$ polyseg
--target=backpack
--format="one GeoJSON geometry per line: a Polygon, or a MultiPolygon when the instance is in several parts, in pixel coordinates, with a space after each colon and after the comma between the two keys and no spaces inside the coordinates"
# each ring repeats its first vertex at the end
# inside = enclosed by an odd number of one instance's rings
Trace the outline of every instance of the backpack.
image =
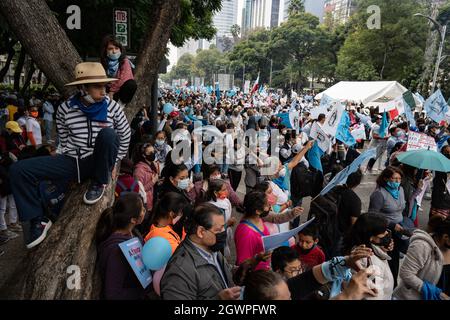
{"type": "Polygon", "coordinates": [[[339,228],[338,213],[341,197],[341,192],[335,188],[326,194],[317,196],[311,203],[308,219],[311,219],[314,215],[315,219],[313,223],[319,232],[319,244],[323,249],[327,259],[334,257],[339,250],[339,243],[342,235],[339,228]]]}
{"type": "Polygon", "coordinates": [[[125,185],[119,178],[117,181],[115,192],[115,195],[116,199],[127,194],[132,193],[139,193],[139,187],[138,182],[137,180],[133,178],[133,182],[128,189],[125,185]],[[138,188],[137,189],[137,190],[134,189],[138,188]]]}
{"type": "Polygon", "coordinates": [[[305,164],[300,162],[297,166],[293,169],[290,177],[291,197],[294,203],[296,203],[303,198],[308,196],[312,196],[314,192],[316,181],[316,173],[308,169],[305,164]]]}

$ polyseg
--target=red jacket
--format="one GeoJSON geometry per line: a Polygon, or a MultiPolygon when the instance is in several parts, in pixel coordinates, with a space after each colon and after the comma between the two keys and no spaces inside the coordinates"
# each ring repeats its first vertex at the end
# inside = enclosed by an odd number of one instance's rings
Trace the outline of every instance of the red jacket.
{"type": "Polygon", "coordinates": [[[114,93],[118,92],[123,84],[127,81],[134,78],[130,62],[127,57],[125,58],[119,67],[115,78],[119,79],[120,80],[111,83],[109,88],[110,92],[114,93]]]}
{"type": "Polygon", "coordinates": [[[304,269],[305,270],[309,270],[311,269],[315,266],[321,264],[326,261],[325,260],[325,255],[321,248],[317,245],[310,251],[306,254],[296,243],[296,245],[292,247],[298,252],[300,260],[304,269]]]}

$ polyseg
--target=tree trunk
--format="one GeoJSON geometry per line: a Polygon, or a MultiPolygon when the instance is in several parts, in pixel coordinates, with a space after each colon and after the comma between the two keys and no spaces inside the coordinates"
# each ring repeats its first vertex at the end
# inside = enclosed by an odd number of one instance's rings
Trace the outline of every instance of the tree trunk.
{"type": "Polygon", "coordinates": [[[149,11],[149,21],[155,22],[149,28],[145,37],[142,49],[138,56],[135,79],[138,84],[137,90],[133,99],[125,110],[128,120],[131,121],[134,116],[143,105],[151,105],[151,86],[153,81],[158,73],[160,64],[165,55],[167,45],[170,35],[170,31],[180,17],[181,9],[179,0],[155,0],[149,11]]]}
{"type": "Polygon", "coordinates": [[[73,80],[75,65],[81,61],[80,56],[44,0],[9,0],[7,1],[0,1],[0,11],[14,34],[31,57],[36,63],[38,68],[43,71],[46,75],[61,93],[68,93],[68,88],[64,87],[65,84],[73,80]]]}
{"type": "Polygon", "coordinates": [[[25,61],[26,53],[24,47],[22,47],[20,53],[17,63],[15,67],[14,80],[14,91],[19,92],[20,88],[20,81],[21,75],[25,61]]]}
{"type": "MultiPolygon", "coordinates": [[[[101,284],[96,265],[97,249],[94,241],[96,225],[103,210],[112,204],[113,194],[112,182],[100,202],[93,206],[87,206],[81,200],[87,185],[76,186],[69,195],[61,215],[49,232],[45,241],[29,253],[24,262],[0,291],[0,298],[21,299],[99,299],[101,284]],[[81,272],[81,288],[71,290],[67,285],[71,275],[68,271],[69,266],[78,266],[81,272]]],[[[8,18],[8,22],[39,68],[59,90],[64,91],[64,84],[72,80],[74,67],[81,60],[75,49],[43,0],[12,0],[8,1],[0,1],[0,11],[8,18]]],[[[155,0],[149,11],[151,24],[147,33],[142,51],[139,56],[135,78],[138,88],[135,97],[126,108],[127,119],[131,119],[141,106],[150,104],[152,82],[158,73],[160,62],[164,56],[171,30],[180,15],[180,0],[155,0]]]]}
{"type": "Polygon", "coordinates": [[[9,46],[7,59],[5,63],[5,65],[0,71],[0,82],[3,82],[4,78],[8,72],[9,69],[12,61],[16,53],[14,47],[17,42],[17,41],[14,40],[10,42],[9,46]]]}
{"type": "Polygon", "coordinates": [[[27,72],[26,76],[25,81],[21,90],[21,95],[24,96],[26,92],[26,91],[30,86],[33,75],[36,69],[35,66],[34,62],[30,59],[29,64],[30,62],[27,72]]]}

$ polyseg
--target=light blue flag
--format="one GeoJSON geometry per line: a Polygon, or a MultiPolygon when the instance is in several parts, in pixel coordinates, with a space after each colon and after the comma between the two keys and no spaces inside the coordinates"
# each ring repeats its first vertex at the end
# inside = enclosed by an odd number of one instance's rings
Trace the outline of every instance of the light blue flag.
{"type": "Polygon", "coordinates": [[[345,111],[342,115],[341,119],[336,132],[336,139],[342,142],[348,146],[352,146],[352,145],[356,144],[356,142],[355,138],[351,135],[350,128],[350,118],[347,111],[345,111]]]}
{"type": "Polygon", "coordinates": [[[217,99],[217,101],[220,100],[221,95],[220,90],[219,82],[216,82],[215,87],[215,91],[217,99]]]}
{"type": "Polygon", "coordinates": [[[236,91],[232,89],[233,90],[228,91],[227,94],[228,97],[234,97],[236,95],[236,91]]]}
{"type": "Polygon", "coordinates": [[[346,183],[348,177],[351,173],[356,172],[360,165],[362,165],[365,161],[376,157],[377,153],[377,148],[372,148],[359,155],[352,163],[337,174],[327,185],[320,193],[320,195],[324,195],[334,188],[335,186],[340,185],[346,183]]]}
{"type": "Polygon", "coordinates": [[[425,103],[425,99],[423,97],[420,93],[417,92],[414,94],[422,104],[425,103]]]}
{"type": "Polygon", "coordinates": [[[446,135],[442,137],[441,137],[439,141],[437,143],[438,150],[440,151],[446,142],[450,139],[450,135],[446,135]]]}
{"type": "Polygon", "coordinates": [[[278,113],[277,116],[278,117],[281,119],[281,124],[285,125],[287,128],[292,129],[299,129],[299,112],[297,111],[293,111],[295,112],[283,113],[278,113]]]}
{"type": "Polygon", "coordinates": [[[384,138],[387,132],[388,126],[389,125],[387,119],[387,114],[386,112],[387,111],[383,112],[382,120],[379,131],[379,136],[382,138],[384,138]]]}
{"type": "Polygon", "coordinates": [[[211,95],[213,91],[213,90],[212,86],[208,86],[206,89],[208,94],[211,95]]]}
{"type": "Polygon", "coordinates": [[[322,164],[321,161],[321,157],[322,157],[324,153],[320,148],[318,145],[317,141],[316,141],[311,149],[308,151],[307,155],[307,159],[309,162],[310,166],[311,166],[317,170],[323,172],[322,164]]]}
{"type": "Polygon", "coordinates": [[[445,120],[445,116],[448,111],[449,107],[447,103],[444,98],[440,89],[438,89],[435,93],[426,100],[424,106],[426,113],[427,111],[427,116],[436,122],[439,123],[444,120],[445,120]]]}

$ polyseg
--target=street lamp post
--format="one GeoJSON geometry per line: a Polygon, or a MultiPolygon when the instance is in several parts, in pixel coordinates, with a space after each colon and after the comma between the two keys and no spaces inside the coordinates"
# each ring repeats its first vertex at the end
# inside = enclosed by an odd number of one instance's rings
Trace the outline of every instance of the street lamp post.
{"type": "Polygon", "coordinates": [[[273,59],[270,59],[270,74],[269,85],[270,89],[272,86],[272,77],[273,63],[273,59]]]}
{"type": "Polygon", "coordinates": [[[436,62],[435,67],[433,78],[433,82],[432,87],[431,94],[433,94],[435,90],[436,86],[437,78],[439,70],[440,64],[442,61],[442,53],[445,42],[446,33],[447,27],[447,23],[444,25],[442,25],[434,19],[429,16],[426,16],[420,13],[417,13],[413,15],[416,16],[420,16],[426,18],[432,22],[437,28],[439,32],[441,39],[439,47],[438,54],[436,62]]]}

